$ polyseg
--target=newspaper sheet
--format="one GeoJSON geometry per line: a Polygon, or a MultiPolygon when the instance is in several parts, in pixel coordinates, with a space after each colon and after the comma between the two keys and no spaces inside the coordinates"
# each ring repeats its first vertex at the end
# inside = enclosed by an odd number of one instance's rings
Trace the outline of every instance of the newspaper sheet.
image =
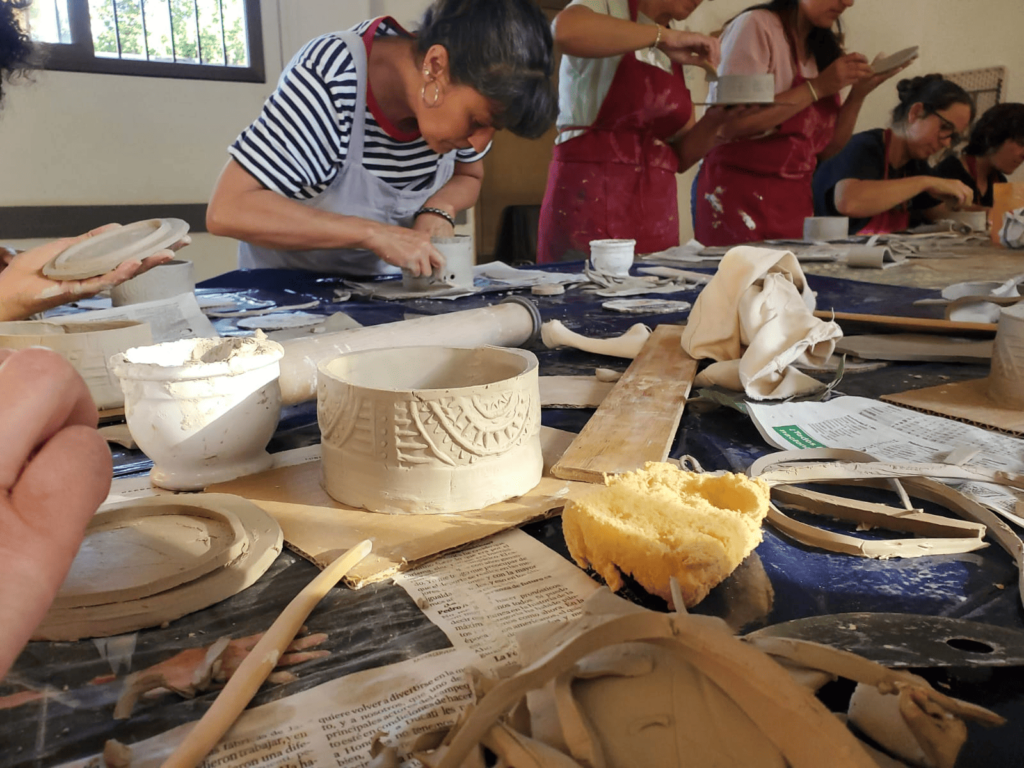
{"type": "MultiPolygon", "coordinates": [[[[941,417],[920,413],[891,404],[860,397],[840,397],[825,403],[800,402],[775,405],[748,403],[748,410],[758,429],[769,444],[785,450],[823,447],[861,450],[882,461],[903,462],[940,462],[953,450],[961,447],[981,449],[969,463],[993,469],[1019,473],[1024,471],[1024,440],[1007,436],[941,417]]],[[[963,493],[986,505],[1018,525],[1024,526],[1024,522],[1017,504],[1023,497],[1007,488],[985,483],[950,483],[963,493]]]]}
{"type": "Polygon", "coordinates": [[[219,335],[200,308],[194,293],[184,293],[172,298],[78,313],[72,315],[76,322],[118,321],[129,320],[150,323],[154,343],[158,343],[190,338],[213,338],[219,335]]]}
{"type": "MultiPolygon", "coordinates": [[[[388,666],[355,673],[287,698],[245,712],[202,764],[203,768],[306,768],[329,766],[357,768],[369,762],[369,748],[376,733],[387,733],[386,742],[406,752],[419,734],[452,726],[471,698],[465,673],[467,666],[490,671],[515,663],[519,652],[512,633],[526,627],[579,616],[582,603],[598,586],[571,563],[522,532],[515,529],[466,550],[444,557],[396,580],[421,607],[425,614],[446,633],[454,646],[388,666]]],[[[131,746],[133,768],[154,768],[166,759],[191,728],[189,724],[131,746]]],[[[64,768],[102,768],[100,756],[65,764],[64,768]]]]}

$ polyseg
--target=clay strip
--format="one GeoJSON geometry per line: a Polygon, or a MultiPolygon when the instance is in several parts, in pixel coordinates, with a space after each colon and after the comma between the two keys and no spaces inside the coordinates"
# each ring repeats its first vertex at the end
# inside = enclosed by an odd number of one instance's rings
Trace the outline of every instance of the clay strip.
{"type": "Polygon", "coordinates": [[[227,731],[251,700],[294,638],[311,612],[327,593],[344,577],[346,573],[371,551],[372,543],[367,539],[346,552],[328,566],[293,599],[239,666],[208,710],[179,746],[163,764],[163,768],[193,768],[199,764],[227,731]]]}

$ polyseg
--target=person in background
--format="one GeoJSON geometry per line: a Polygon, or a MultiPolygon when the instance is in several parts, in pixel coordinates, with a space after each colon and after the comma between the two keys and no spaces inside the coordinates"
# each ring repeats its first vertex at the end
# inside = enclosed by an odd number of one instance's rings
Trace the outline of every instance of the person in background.
{"type": "Polygon", "coordinates": [[[981,116],[971,130],[968,143],[959,157],[952,155],[947,157],[934,168],[933,174],[945,178],[959,180],[972,189],[972,202],[975,207],[990,208],[993,204],[993,185],[1005,182],[1024,162],[1024,103],[1005,103],[993,106],[981,116]]]}
{"type": "Polygon", "coordinates": [[[97,410],[84,382],[68,362],[50,350],[35,348],[18,351],[0,349],[0,484],[0,625],[0,680],[4,676],[49,608],[71,565],[90,519],[109,492],[112,474],[112,457],[104,439],[97,433],[97,410]]]}
{"type": "MultiPolygon", "coordinates": [[[[87,297],[114,286],[172,258],[172,252],[191,242],[187,237],[170,249],[143,260],[126,262],[107,274],[85,280],[69,281],[55,281],[43,276],[42,267],[74,242],[107,230],[112,224],[75,239],[65,239],[20,253],[5,247],[0,247],[0,321],[21,320],[33,314],[68,302],[87,297]]],[[[0,0],[0,108],[4,97],[3,85],[24,77],[32,66],[35,47],[21,25],[20,16],[30,4],[30,0],[0,0]]]]}
{"type": "Polygon", "coordinates": [[[356,276],[395,273],[402,267],[414,275],[431,273],[443,265],[443,256],[431,245],[430,236],[453,236],[455,214],[476,204],[483,175],[483,160],[495,131],[505,129],[530,139],[542,135],[553,122],[556,106],[552,76],[552,37],[546,17],[532,0],[435,0],[426,11],[415,36],[387,16],[362,23],[349,31],[322,35],[304,46],[286,68],[262,112],[228,150],[231,156],[216,185],[207,212],[208,231],[241,240],[239,266],[295,268],[356,276]]]}
{"type": "Polygon", "coordinates": [[[899,101],[892,114],[892,128],[875,129],[856,134],[838,155],[822,164],[814,178],[815,213],[821,216],[849,216],[851,234],[873,234],[897,232],[926,221],[942,218],[949,211],[971,203],[973,191],[961,181],[933,176],[927,162],[928,158],[958,143],[973,119],[974,105],[970,95],[959,86],[937,74],[900,80],[897,86],[899,101]]]}
{"type": "Polygon", "coordinates": [[[694,226],[696,239],[708,247],[774,239],[801,239],[804,219],[813,214],[812,177],[819,161],[834,156],[850,139],[864,100],[877,86],[900,70],[875,74],[864,55],[843,51],[840,16],[855,3],[851,0],[773,0],[748,9],[728,23],[722,36],[722,63],[719,75],[774,74],[776,105],[750,115],[725,130],[725,139],[738,134],[754,137],[721,143],[705,158],[695,185],[694,226]],[[852,85],[845,102],[839,92],[852,85]]]}
{"type": "Polygon", "coordinates": [[[686,19],[702,0],[573,0],[554,20],[555,41],[565,53],[560,64],[558,131],[538,227],[538,262],[544,263],[585,258],[591,239],[636,239],[636,252],[650,254],[679,244],[676,174],[694,165],[714,144],[718,129],[730,117],[724,109],[710,109],[699,122],[695,118],[692,101],[682,73],[681,64],[718,63],[719,45],[715,38],[668,28],[670,22],[686,19]]]}

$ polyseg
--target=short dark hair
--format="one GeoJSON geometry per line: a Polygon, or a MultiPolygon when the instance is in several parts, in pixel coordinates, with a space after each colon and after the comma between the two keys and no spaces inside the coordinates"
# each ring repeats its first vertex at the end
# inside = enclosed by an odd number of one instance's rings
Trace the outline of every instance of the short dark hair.
{"type": "Polygon", "coordinates": [[[3,81],[10,82],[19,77],[23,77],[31,67],[34,46],[29,36],[19,23],[18,12],[28,7],[32,0],[0,0],[0,104],[3,100],[3,81]]]}
{"type": "Polygon", "coordinates": [[[962,87],[938,74],[934,74],[900,80],[897,85],[899,101],[892,114],[892,121],[895,126],[906,123],[911,107],[916,103],[921,103],[929,114],[933,114],[939,110],[945,109],[955,104],[969,105],[972,123],[975,115],[975,107],[973,99],[962,87]]]}
{"type": "Polygon", "coordinates": [[[557,100],[552,78],[553,41],[549,22],[539,7],[531,0],[435,0],[423,15],[416,43],[422,56],[434,45],[441,45],[447,50],[451,77],[454,83],[472,87],[489,100],[499,105],[495,126],[527,138],[537,138],[550,128],[557,114],[557,100]]]}
{"type": "Polygon", "coordinates": [[[1024,145],[1024,103],[1004,103],[993,106],[982,115],[972,129],[969,142],[963,151],[965,155],[982,156],[1001,147],[1008,139],[1024,145]]]}
{"type": "MultiPolygon", "coordinates": [[[[841,21],[837,20],[835,28],[822,28],[814,27],[808,36],[807,43],[808,52],[814,57],[818,69],[821,73],[836,60],[844,54],[842,26],[841,21]]],[[[799,0],[772,0],[749,7],[738,15],[755,10],[768,10],[780,17],[784,26],[790,29],[795,29],[796,14],[798,10],[799,0]]]]}

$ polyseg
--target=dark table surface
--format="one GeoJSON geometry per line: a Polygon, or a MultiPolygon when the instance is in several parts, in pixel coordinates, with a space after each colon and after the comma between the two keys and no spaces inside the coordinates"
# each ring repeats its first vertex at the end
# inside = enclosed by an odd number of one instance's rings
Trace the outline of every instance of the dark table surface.
{"type": "MultiPolygon", "coordinates": [[[[0,766],[50,766],[99,752],[108,738],[133,743],[199,717],[214,699],[214,692],[188,700],[162,700],[159,706],[137,706],[131,721],[114,721],[111,716],[124,674],[158,662],[184,647],[198,647],[226,634],[237,638],[259,632],[315,574],[314,566],[286,551],[256,585],[228,600],[157,629],[146,630],[116,642],[31,643],[0,687],[0,697],[47,689],[52,695],[0,710],[0,766]]],[[[763,540],[748,564],[768,577],[773,595],[770,611],[752,616],[743,631],[806,617],[855,612],[895,612],[959,618],[1024,630],[1024,620],[1014,562],[996,545],[970,554],[881,561],[835,555],[795,544],[766,525],[763,540]]],[[[403,589],[387,581],[356,591],[333,589],[308,622],[310,632],[327,631],[329,658],[307,663],[295,682],[263,688],[253,705],[278,699],[356,671],[386,665],[449,645],[447,637],[425,618],[403,589]]],[[[491,305],[506,296],[492,293],[450,301],[418,300],[399,303],[357,298],[336,303],[340,279],[282,270],[234,271],[200,284],[198,291],[236,291],[285,306],[320,300],[319,313],[345,312],[365,325],[491,305]]],[[[1024,766],[1024,669],[935,669],[923,673],[948,692],[990,707],[1011,721],[995,731],[974,729],[958,766],[1024,766]]],[[[685,412],[670,456],[692,455],[707,469],[743,472],[756,457],[771,450],[747,416],[735,410],[692,403],[685,412]]],[[[848,312],[937,317],[939,308],[912,306],[914,299],[936,297],[936,291],[809,276],[809,283],[818,295],[818,308],[848,312]]],[[[534,297],[544,320],[557,319],[588,336],[616,336],[638,321],[653,325],[686,321],[686,313],[651,316],[624,315],[602,309],[600,299],[575,289],[556,297],[534,297]]],[[[889,365],[873,372],[847,373],[836,391],[868,398],[938,383],[984,377],[988,372],[982,366],[923,363],[889,365]]],[[[525,345],[541,359],[541,375],[592,373],[596,365],[624,369],[628,362],[571,350],[549,350],[535,340],[525,345]]],[[[318,442],[315,402],[286,408],[270,449],[278,451],[318,442]]],[[[735,577],[718,586],[695,611],[720,615],[737,610],[744,586],[735,577]]],[[[524,528],[531,535],[567,558],[558,517],[524,528]]],[[[544,410],[543,424],[578,432],[592,411],[544,410]]],[[[141,453],[116,449],[115,476],[146,472],[150,463],[141,453]]],[[[655,610],[665,610],[664,603],[627,584],[628,597],[655,610]]],[[[214,324],[225,335],[238,332],[229,319],[214,324]]],[[[694,301],[697,291],[660,297],[694,301]]],[[[579,262],[550,269],[580,271],[579,262]]]]}

